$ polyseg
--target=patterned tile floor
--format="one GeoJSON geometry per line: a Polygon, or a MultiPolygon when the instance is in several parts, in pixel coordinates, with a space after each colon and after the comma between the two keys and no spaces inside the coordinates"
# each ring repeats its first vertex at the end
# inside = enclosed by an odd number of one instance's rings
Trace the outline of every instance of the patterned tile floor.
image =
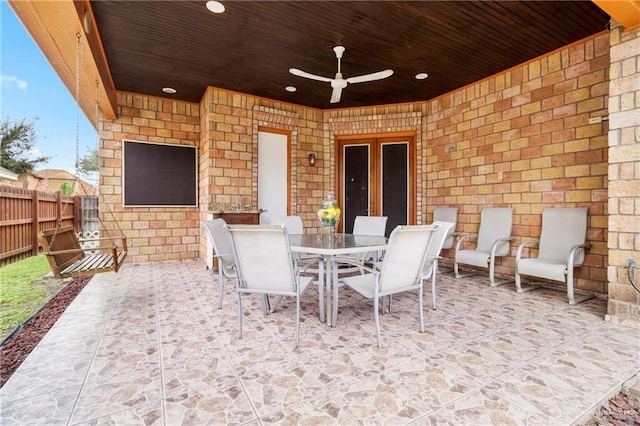
{"type": "Polygon", "coordinates": [[[238,339],[236,309],[232,280],[228,282],[223,310],[216,309],[217,278],[196,261],[126,266],[117,274],[96,275],[0,392],[0,424],[92,425],[117,424],[182,425],[231,424],[415,424],[485,424],[570,425],[587,419],[599,404],[616,393],[622,384],[640,371],[640,330],[605,321],[606,300],[596,299],[569,307],[564,293],[545,289],[517,295],[512,284],[492,289],[484,275],[456,280],[449,272],[439,275],[438,310],[431,310],[429,290],[424,294],[426,333],[418,332],[415,294],[394,297],[392,313],[381,316],[385,347],[377,348],[371,302],[346,289],[341,289],[338,325],[332,329],[319,322],[316,287],[304,296],[300,348],[294,346],[295,305],[286,299],[275,312],[263,318],[258,297],[252,296],[244,304],[244,338],[238,339]]]}

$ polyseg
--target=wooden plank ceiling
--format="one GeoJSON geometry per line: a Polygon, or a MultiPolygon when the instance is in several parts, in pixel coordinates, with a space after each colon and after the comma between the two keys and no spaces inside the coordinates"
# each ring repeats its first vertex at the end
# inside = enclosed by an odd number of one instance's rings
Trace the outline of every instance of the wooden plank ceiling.
{"type": "Polygon", "coordinates": [[[199,102],[208,85],[321,109],[364,106],[427,100],[479,80],[606,29],[610,17],[589,1],[225,1],[226,11],[218,16],[205,9],[205,1],[114,1],[98,0],[91,3],[116,89],[199,102]],[[332,48],[337,45],[346,46],[341,68],[345,78],[392,68],[395,74],[384,80],[349,85],[343,90],[341,102],[330,104],[331,84],[293,76],[287,70],[292,67],[331,78],[335,76],[337,64],[332,48]],[[178,93],[169,96],[162,92],[162,87],[174,87],[178,93]],[[415,75],[421,72],[429,73],[427,80],[415,80],[415,75]],[[296,86],[297,92],[288,93],[285,86],[296,86]]]}

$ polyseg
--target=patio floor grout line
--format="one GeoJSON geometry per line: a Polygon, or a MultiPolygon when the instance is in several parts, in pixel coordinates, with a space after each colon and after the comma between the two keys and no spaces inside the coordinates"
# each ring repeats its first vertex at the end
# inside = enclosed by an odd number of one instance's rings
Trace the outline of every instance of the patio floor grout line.
{"type": "Polygon", "coordinates": [[[164,359],[163,358],[162,342],[163,338],[160,309],[159,296],[160,291],[158,283],[158,269],[154,267],[153,274],[153,284],[155,291],[154,299],[156,318],[156,323],[157,341],[159,364],[160,370],[159,374],[160,378],[160,392],[161,400],[162,420],[164,425],[167,425],[167,414],[166,399],[167,399],[165,387],[166,382],[165,377],[164,359]]]}

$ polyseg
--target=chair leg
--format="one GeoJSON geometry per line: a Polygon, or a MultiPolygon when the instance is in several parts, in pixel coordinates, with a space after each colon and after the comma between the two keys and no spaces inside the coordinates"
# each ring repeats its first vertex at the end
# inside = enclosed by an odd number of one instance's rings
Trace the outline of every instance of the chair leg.
{"type": "Polygon", "coordinates": [[[299,347],[299,337],[300,317],[300,295],[299,288],[296,297],[296,337],[295,344],[296,348],[299,347]]]}
{"type": "Polygon", "coordinates": [[[529,286],[523,287],[521,283],[521,275],[518,271],[517,266],[516,264],[515,281],[516,289],[517,293],[522,293],[540,288],[540,286],[529,286]]]}
{"type": "Polygon", "coordinates": [[[224,290],[224,277],[221,265],[219,263],[218,268],[218,272],[219,292],[219,298],[218,309],[222,309],[224,290]]]}
{"type": "Polygon", "coordinates": [[[422,301],[423,293],[423,288],[421,285],[419,289],[418,306],[419,312],[420,332],[423,333],[424,331],[424,324],[423,305],[422,301]]]}
{"type": "Polygon", "coordinates": [[[338,305],[338,294],[339,296],[338,287],[339,289],[338,279],[337,268],[333,268],[332,272],[333,274],[332,282],[333,288],[333,303],[332,322],[331,327],[335,327],[337,323],[338,305]]]}
{"type": "Polygon", "coordinates": [[[379,298],[375,296],[374,297],[374,317],[376,326],[376,330],[377,342],[379,348],[382,348],[382,343],[380,331],[379,316],[379,298]]]}
{"type": "Polygon", "coordinates": [[[436,282],[437,268],[437,264],[435,264],[433,269],[432,272],[431,282],[432,286],[431,285],[432,295],[432,309],[435,310],[437,309],[436,298],[436,282]]]}
{"type": "Polygon", "coordinates": [[[268,295],[264,294],[262,295],[261,296],[261,301],[263,313],[263,315],[268,315],[271,310],[270,305],[270,301],[268,297],[268,295]]]}
{"type": "MultiPolygon", "coordinates": [[[[275,310],[279,305],[281,301],[282,301],[284,296],[278,296],[278,298],[273,306],[272,307],[270,301],[267,297],[266,301],[267,300],[268,311],[271,313],[275,312],[275,310]]],[[[263,296],[266,297],[268,296],[263,296]]]]}
{"type": "Polygon", "coordinates": [[[319,315],[321,323],[325,321],[325,307],[324,294],[325,280],[324,261],[320,259],[319,264],[318,281],[319,301],[319,305],[320,313],[319,315]]]}
{"type": "Polygon", "coordinates": [[[238,292],[237,292],[237,297],[238,301],[237,305],[238,315],[239,337],[239,339],[242,339],[242,306],[241,301],[242,293],[238,292]]]}
{"type": "Polygon", "coordinates": [[[453,271],[454,269],[454,275],[456,279],[460,278],[464,278],[472,276],[478,275],[478,272],[475,271],[469,272],[462,274],[459,272],[459,265],[456,260],[456,262],[454,262],[454,266],[453,271]]]}
{"type": "Polygon", "coordinates": [[[573,268],[568,268],[567,275],[567,293],[570,306],[571,305],[575,305],[584,301],[594,298],[596,294],[590,294],[575,296],[574,291],[573,272],[573,268]]]}
{"type": "Polygon", "coordinates": [[[503,285],[514,282],[514,280],[510,279],[505,279],[497,281],[495,279],[495,258],[491,258],[489,264],[489,269],[490,285],[491,287],[495,287],[503,285]]]}

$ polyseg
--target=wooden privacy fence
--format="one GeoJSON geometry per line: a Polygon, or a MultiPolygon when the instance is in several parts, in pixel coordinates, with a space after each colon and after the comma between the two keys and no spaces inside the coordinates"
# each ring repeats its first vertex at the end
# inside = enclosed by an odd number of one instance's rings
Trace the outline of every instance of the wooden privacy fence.
{"type": "Polygon", "coordinates": [[[47,192],[23,189],[6,185],[0,185],[0,266],[8,263],[38,254],[39,250],[37,236],[39,231],[54,228],[58,226],[73,225],[77,233],[83,229],[87,223],[87,231],[98,231],[98,211],[97,196],[65,196],[58,192],[47,192]],[[62,218],[58,224],[58,217],[62,218]]]}

